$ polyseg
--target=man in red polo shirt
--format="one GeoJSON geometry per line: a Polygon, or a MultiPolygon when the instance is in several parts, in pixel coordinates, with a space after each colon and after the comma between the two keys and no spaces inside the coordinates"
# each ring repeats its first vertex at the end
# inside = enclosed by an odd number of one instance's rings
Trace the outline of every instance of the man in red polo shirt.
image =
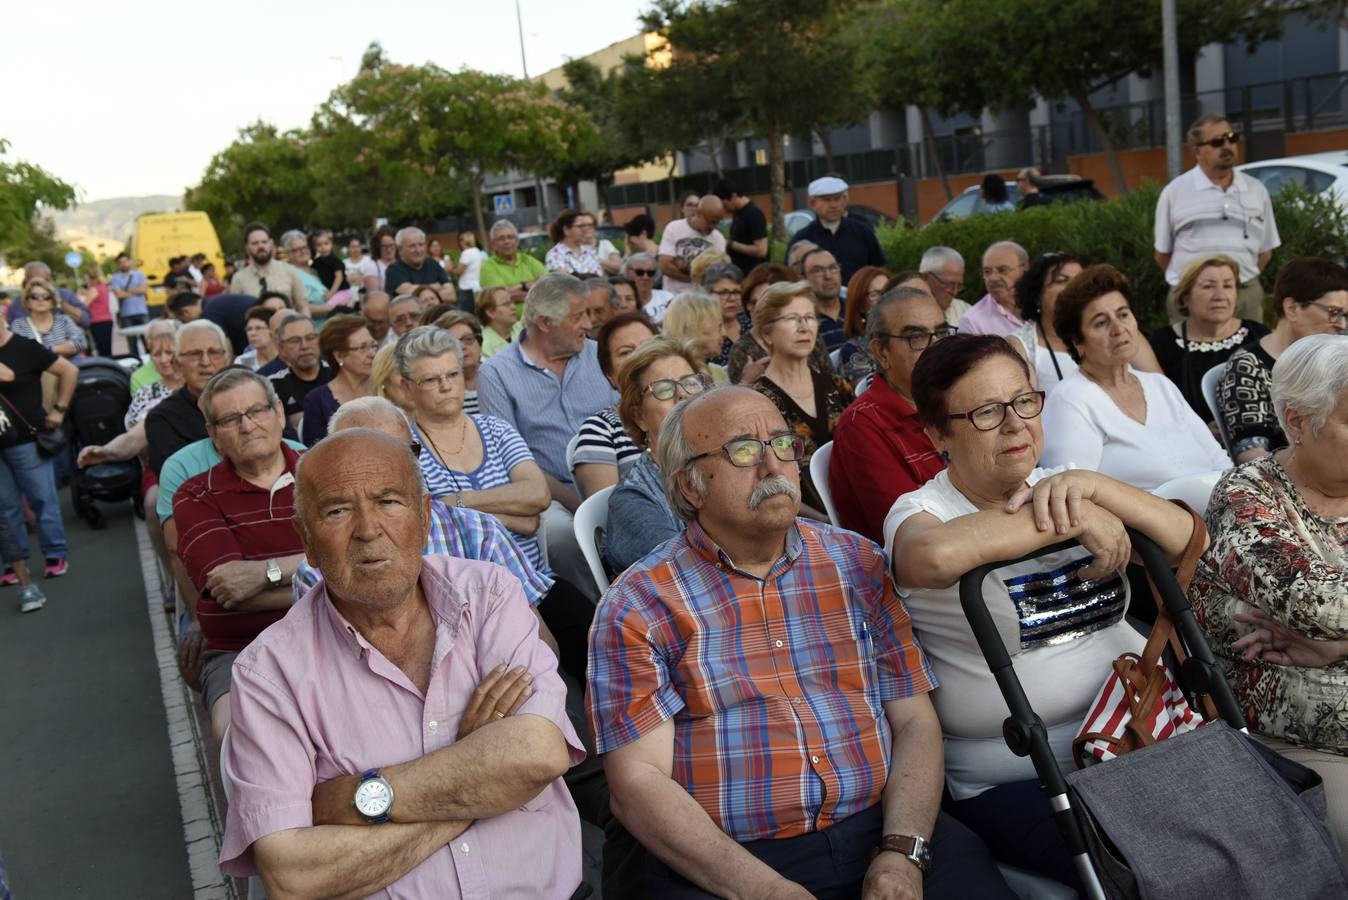
{"type": "Polygon", "coordinates": [[[196,611],[205,643],[201,676],[202,697],[211,716],[214,737],[220,741],[229,722],[229,692],[233,658],[263,630],[284,615],[291,603],[290,579],[303,559],[302,544],[291,522],[294,515],[294,474],[298,453],[282,443],[283,407],[269,381],[249,370],[229,367],[213,377],[202,392],[199,401],[210,437],[223,458],[218,465],[184,482],[175,495],[173,508],[178,530],[177,551],[199,595],[196,611]]]}
{"type": "Polygon", "coordinates": [[[883,545],[883,524],[895,498],[919,487],[946,467],[919,422],[911,395],[912,373],[919,356],[931,344],[957,331],[947,323],[939,304],[926,292],[901,286],[890,291],[867,314],[866,335],[870,352],[878,364],[873,384],[848,407],[836,425],[829,469],[829,486],[841,526],[866,536],[883,545]]]}

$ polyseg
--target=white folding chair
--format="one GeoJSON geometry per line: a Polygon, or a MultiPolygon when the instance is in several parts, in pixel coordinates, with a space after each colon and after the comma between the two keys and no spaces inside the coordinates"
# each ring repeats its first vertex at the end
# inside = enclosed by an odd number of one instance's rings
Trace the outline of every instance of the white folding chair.
{"type": "Polygon", "coordinates": [[[582,552],[601,595],[607,590],[610,584],[603,565],[599,545],[599,537],[607,526],[609,498],[615,487],[610,486],[602,489],[583,501],[574,513],[573,521],[577,542],[582,552]]]}
{"type": "Polygon", "coordinates": [[[1157,487],[1152,493],[1162,498],[1183,500],[1201,516],[1205,515],[1213,489],[1223,473],[1219,471],[1210,471],[1176,478],[1157,487]]]}
{"type": "Polygon", "coordinates": [[[830,441],[817,448],[810,460],[809,467],[811,479],[825,506],[825,511],[834,527],[840,525],[837,513],[832,501],[828,478],[829,472],[829,465],[834,443],[830,441]]]}
{"type": "Polygon", "coordinates": [[[1230,451],[1230,442],[1222,412],[1219,406],[1217,394],[1219,384],[1227,369],[1227,363],[1214,366],[1204,373],[1201,382],[1202,393],[1216,421],[1223,445],[1230,451]]]}

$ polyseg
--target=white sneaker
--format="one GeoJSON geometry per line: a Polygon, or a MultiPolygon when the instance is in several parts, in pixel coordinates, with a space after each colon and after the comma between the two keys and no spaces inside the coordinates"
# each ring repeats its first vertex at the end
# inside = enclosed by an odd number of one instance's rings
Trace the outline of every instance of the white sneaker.
{"type": "Polygon", "coordinates": [[[45,605],[46,599],[37,585],[33,584],[21,588],[20,595],[20,613],[27,613],[41,610],[45,605]]]}

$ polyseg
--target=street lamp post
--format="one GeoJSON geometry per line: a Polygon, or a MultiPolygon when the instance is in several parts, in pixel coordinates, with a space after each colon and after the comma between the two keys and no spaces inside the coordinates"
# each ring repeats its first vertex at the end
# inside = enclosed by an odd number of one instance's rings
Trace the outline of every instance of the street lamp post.
{"type": "Polygon", "coordinates": [[[1172,180],[1182,172],[1182,144],[1176,0],[1161,0],[1163,33],[1163,65],[1165,120],[1168,177],[1172,180]]]}
{"type": "MultiPolygon", "coordinates": [[[[545,224],[548,218],[547,205],[543,180],[535,174],[535,181],[538,224],[541,226],[545,224]]],[[[528,81],[526,52],[521,13],[519,0],[515,0],[515,8],[517,19],[517,30],[520,47],[522,75],[524,79],[528,81]]]]}

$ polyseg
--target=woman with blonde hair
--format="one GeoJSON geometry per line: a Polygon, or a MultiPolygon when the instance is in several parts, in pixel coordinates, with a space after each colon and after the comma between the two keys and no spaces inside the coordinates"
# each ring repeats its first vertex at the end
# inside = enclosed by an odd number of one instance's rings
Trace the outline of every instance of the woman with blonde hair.
{"type": "Polygon", "coordinates": [[[662,475],[652,452],[665,417],[680,400],[708,389],[712,382],[700,345],[690,341],[680,341],[668,335],[652,338],[632,352],[622,364],[617,381],[620,394],[618,414],[628,435],[642,451],[634,465],[623,475],[609,498],[607,537],[603,555],[606,563],[616,571],[624,570],[660,544],[683,531],[684,523],[673,513],[663,488],[662,475]]]}
{"type": "Polygon", "coordinates": [[[76,356],[87,349],[87,343],[82,329],[60,309],[60,299],[54,286],[46,279],[32,279],[25,284],[22,293],[22,303],[28,313],[26,317],[15,319],[11,326],[13,333],[36,341],[52,352],[66,358],[76,356]]]}
{"type": "Polygon", "coordinates": [[[478,295],[475,306],[477,318],[483,327],[482,358],[486,359],[508,346],[523,331],[523,322],[518,320],[516,304],[510,297],[509,288],[502,286],[494,286],[483,289],[478,295]]]}
{"type": "Polygon", "coordinates": [[[389,400],[405,412],[410,412],[412,405],[405,392],[405,386],[397,369],[395,360],[396,342],[384,345],[376,354],[371,370],[370,384],[373,395],[389,400]]]}
{"type": "Polygon", "coordinates": [[[839,418],[853,398],[851,387],[831,371],[825,374],[810,367],[810,357],[818,340],[819,316],[813,287],[806,281],[775,283],[765,290],[755,306],[753,316],[754,328],[761,334],[769,352],[769,361],[763,373],[751,386],[773,401],[790,429],[806,440],[806,454],[801,461],[800,481],[803,513],[827,522],[823,502],[809,475],[809,461],[817,448],[831,441],[839,418]]]}
{"type": "MultiPolygon", "coordinates": [[[[673,300],[667,309],[662,325],[663,333],[679,341],[693,342],[708,362],[721,354],[723,335],[721,305],[716,298],[702,292],[688,292],[680,295],[673,300]]],[[[721,365],[710,364],[709,368],[714,381],[719,384],[729,383],[729,376],[721,365]]]]}

